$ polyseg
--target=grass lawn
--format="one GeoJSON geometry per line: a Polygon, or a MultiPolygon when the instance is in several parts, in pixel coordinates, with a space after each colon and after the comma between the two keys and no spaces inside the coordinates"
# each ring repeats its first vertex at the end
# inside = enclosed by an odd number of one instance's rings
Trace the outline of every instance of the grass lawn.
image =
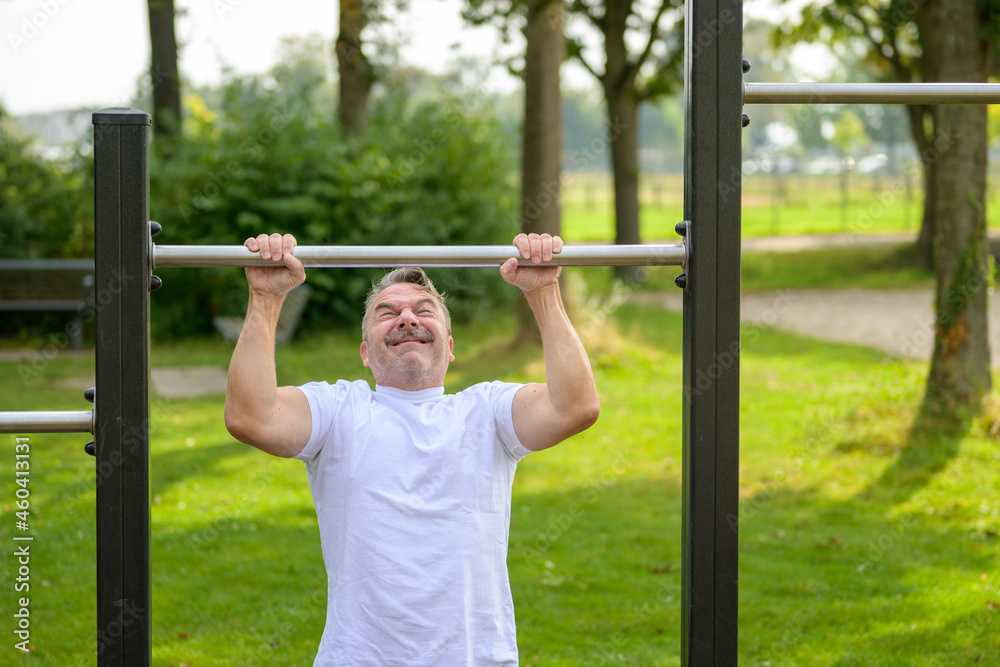
{"type": "MultiPolygon", "coordinates": [[[[756,236],[810,234],[852,234],[899,232],[918,234],[924,196],[918,188],[908,192],[903,181],[869,175],[851,174],[846,197],[841,193],[838,175],[788,174],[779,181],[772,176],[756,176],[743,178],[742,203],[742,234],[747,237],[756,236]]],[[[601,174],[566,174],[563,183],[563,235],[570,242],[608,242],[614,239],[614,199],[610,176],[601,174]]],[[[683,176],[679,174],[643,174],[640,180],[640,221],[642,238],[647,241],[676,239],[673,226],[683,218],[683,176]]],[[[987,205],[988,225],[992,228],[1000,227],[1000,207],[987,205]]]]}
{"type": "MultiPolygon", "coordinates": [[[[821,343],[755,327],[745,332],[741,402],[740,569],[740,665],[929,665],[1000,664],[1000,494],[998,425],[982,419],[957,435],[919,414],[926,364],[894,359],[867,349],[821,343]]],[[[514,492],[509,557],[523,666],[676,665],[679,661],[681,498],[681,316],[649,308],[606,302],[607,322],[583,321],[604,405],[597,426],[553,450],[528,457],[520,464],[514,492]]],[[[302,464],[268,457],[229,438],[222,424],[222,396],[183,400],[153,400],[152,415],[152,532],[154,659],[155,666],[310,665],[323,627],[325,579],[313,507],[302,464]]],[[[94,664],[95,574],[94,461],[83,452],[86,435],[31,435],[31,601],[33,653],[20,656],[11,646],[12,617],[5,613],[1,664],[65,667],[94,664]]],[[[5,409],[83,409],[82,389],[93,370],[92,358],[64,352],[21,362],[0,362],[5,409]]],[[[449,391],[485,379],[535,380],[543,376],[538,349],[509,349],[512,322],[489,328],[458,327],[449,391]]],[[[354,332],[308,337],[278,350],[281,383],[362,375],[354,332]]],[[[153,346],[154,365],[227,364],[229,348],[214,339],[153,346]]],[[[5,436],[0,476],[3,512],[0,539],[11,546],[14,530],[14,436],[5,436]]],[[[0,559],[4,610],[13,608],[15,560],[0,559]]]]}
{"type": "MultiPolygon", "coordinates": [[[[793,287],[804,289],[836,289],[859,288],[884,289],[934,289],[934,277],[932,272],[923,268],[911,245],[896,246],[892,245],[870,246],[859,245],[854,247],[836,247],[790,253],[780,252],[744,252],[741,258],[741,289],[745,291],[768,291],[793,287]]],[[[643,291],[675,291],[674,277],[683,270],[679,267],[648,267],[648,281],[634,287],[643,291]]],[[[593,288],[599,289],[602,284],[596,283],[593,288]]]]}

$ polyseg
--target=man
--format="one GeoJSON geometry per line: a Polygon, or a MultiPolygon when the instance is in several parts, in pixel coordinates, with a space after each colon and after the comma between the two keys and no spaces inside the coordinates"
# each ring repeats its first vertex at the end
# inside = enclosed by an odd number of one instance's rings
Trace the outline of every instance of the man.
{"type": "Polygon", "coordinates": [[[361,359],[375,377],[375,391],[364,381],[313,382],[299,387],[277,387],[274,357],[275,329],[283,296],[306,279],[302,265],[294,256],[295,237],[275,234],[246,239],[245,246],[277,266],[246,268],[250,292],[247,318],[230,365],[225,412],[226,426],[234,437],[274,455],[304,460],[319,521],[322,548],[328,575],[328,618],[314,666],[416,667],[509,666],[518,664],[513,608],[506,566],[511,486],[517,461],[528,453],[548,448],[589,427],[598,417],[599,400],[588,357],[564,310],[557,281],[560,268],[543,265],[563,249],[560,237],[519,234],[513,241],[526,265],[513,256],[499,268],[503,279],[522,290],[540,326],[546,369],[546,384],[481,383],[451,396],[444,394],[443,381],[453,354],[450,319],[444,300],[420,269],[398,269],[386,275],[369,295],[362,324],[361,359]]]}

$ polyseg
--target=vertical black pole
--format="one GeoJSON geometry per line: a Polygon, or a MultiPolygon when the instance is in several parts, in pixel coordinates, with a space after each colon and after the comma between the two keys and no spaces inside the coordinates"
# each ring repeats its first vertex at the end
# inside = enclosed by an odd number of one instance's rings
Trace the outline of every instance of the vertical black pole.
{"type": "Polygon", "coordinates": [[[737,665],[737,607],[738,551],[740,271],[742,66],[742,0],[699,0],[686,3],[685,72],[685,165],[684,204],[690,250],[684,301],[684,471],[682,615],[682,665],[737,665]]]}
{"type": "Polygon", "coordinates": [[[95,425],[97,500],[97,648],[99,667],[144,667],[151,664],[150,583],[150,520],[148,418],[149,282],[148,141],[149,114],[131,109],[106,109],[94,113],[95,199],[95,250],[96,372],[95,425]]]}

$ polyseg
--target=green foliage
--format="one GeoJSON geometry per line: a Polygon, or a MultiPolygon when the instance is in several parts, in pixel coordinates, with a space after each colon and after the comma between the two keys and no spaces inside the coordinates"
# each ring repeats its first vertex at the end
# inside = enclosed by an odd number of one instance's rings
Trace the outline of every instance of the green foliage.
{"type": "Polygon", "coordinates": [[[5,116],[4,110],[0,106],[0,241],[3,257],[32,258],[70,257],[91,255],[92,241],[89,220],[92,209],[92,173],[83,167],[77,157],[67,160],[46,159],[37,149],[33,141],[5,116]]]}
{"type": "MultiPolygon", "coordinates": [[[[329,100],[329,85],[322,70],[307,62],[279,64],[280,87],[264,77],[233,78],[225,84],[217,111],[210,111],[195,99],[187,101],[191,112],[179,144],[165,157],[154,143],[151,161],[151,216],[165,227],[157,242],[168,244],[240,244],[248,237],[269,232],[294,233],[301,244],[370,245],[469,245],[510,243],[517,226],[511,155],[498,123],[480,97],[446,97],[416,102],[403,92],[394,89],[373,102],[367,134],[350,141],[341,136],[329,100]]],[[[163,270],[164,288],[153,298],[155,336],[176,336],[211,331],[211,315],[240,313],[246,303],[246,285],[241,270],[163,270]]],[[[370,282],[381,270],[320,270],[308,272],[314,291],[302,327],[355,326],[360,320],[360,307],[370,282]]],[[[494,272],[450,269],[430,271],[440,288],[456,297],[452,305],[456,318],[482,318],[493,304],[512,297],[494,272]]]]}
{"type": "Polygon", "coordinates": [[[839,115],[834,125],[834,133],[832,141],[841,155],[848,155],[859,146],[864,144],[867,140],[864,125],[860,118],[852,112],[847,111],[839,115]]]}

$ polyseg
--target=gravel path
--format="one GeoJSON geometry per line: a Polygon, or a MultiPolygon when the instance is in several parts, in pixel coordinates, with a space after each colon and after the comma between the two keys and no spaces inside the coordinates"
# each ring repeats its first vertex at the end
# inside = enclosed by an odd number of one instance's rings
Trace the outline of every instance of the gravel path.
{"type": "MultiPolygon", "coordinates": [[[[932,352],[934,312],[932,291],[928,290],[868,290],[858,289],[836,290],[789,289],[780,291],[743,293],[741,297],[741,319],[744,323],[773,326],[778,329],[824,340],[863,345],[884,351],[895,356],[929,360],[932,352]]],[[[635,295],[632,299],[677,311],[682,310],[682,298],[679,292],[635,295]]],[[[993,367],[1000,367],[1000,312],[991,306],[989,330],[993,367]]]]}

